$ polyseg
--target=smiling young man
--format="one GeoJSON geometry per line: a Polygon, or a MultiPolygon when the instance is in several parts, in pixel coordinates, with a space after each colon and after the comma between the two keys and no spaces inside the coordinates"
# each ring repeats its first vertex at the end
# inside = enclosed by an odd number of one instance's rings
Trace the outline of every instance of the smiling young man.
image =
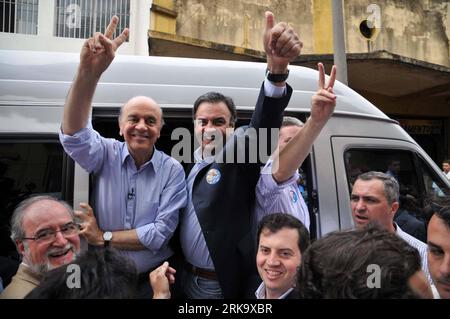
{"type": "Polygon", "coordinates": [[[16,244],[17,248],[23,259],[16,274],[13,278],[11,282],[2,293],[1,298],[10,299],[10,298],[19,299],[23,298],[33,289],[38,285],[43,275],[53,269],[72,262],[75,258],[80,249],[79,230],[74,221],[74,215],[70,207],[65,203],[48,196],[40,196],[30,198],[22,202],[16,209],[13,214],[11,224],[12,226],[11,237],[16,244]]]}
{"type": "Polygon", "coordinates": [[[276,213],[274,214],[266,215],[261,221],[258,228],[258,249],[256,257],[257,268],[262,281],[255,294],[258,299],[292,299],[296,298],[296,293],[294,289],[296,284],[298,269],[301,263],[302,255],[310,244],[309,232],[299,220],[291,215],[283,213],[276,213]]]}
{"type": "Polygon", "coordinates": [[[432,286],[435,298],[450,299],[450,205],[437,209],[430,220],[428,227],[428,236],[427,240],[428,246],[428,265],[433,281],[434,286],[432,286]]]}
{"type": "Polygon", "coordinates": [[[353,186],[351,197],[351,203],[352,215],[355,226],[359,229],[365,228],[370,223],[375,223],[391,233],[395,233],[410,245],[418,250],[422,261],[422,268],[428,280],[431,284],[431,278],[428,270],[427,259],[427,245],[419,240],[403,231],[393,220],[396,213],[399,207],[399,185],[397,181],[394,177],[384,173],[371,171],[359,175],[353,186]]]}
{"type": "Polygon", "coordinates": [[[95,187],[93,191],[95,202],[94,210],[86,203],[79,204],[87,213],[75,212],[82,221],[80,234],[86,238],[90,245],[100,246],[110,245],[119,250],[121,254],[133,260],[139,273],[141,297],[151,297],[152,293],[148,281],[148,273],[174,254],[168,244],[178,223],[180,209],[186,205],[186,192],[184,171],[180,163],[155,148],[155,143],[159,137],[163,123],[161,107],[151,98],[141,96],[133,97],[121,108],[119,119],[119,131],[125,142],[105,138],[93,129],[89,118],[92,108],[92,101],[99,79],[114,59],[115,52],[128,36],[128,29],[124,30],[119,36],[112,39],[118,23],[118,18],[114,15],[104,34],[97,33],[85,42],[82,48],[77,73],[65,103],[60,135],[60,140],[66,152],[76,162],[95,177],[95,187]]]}

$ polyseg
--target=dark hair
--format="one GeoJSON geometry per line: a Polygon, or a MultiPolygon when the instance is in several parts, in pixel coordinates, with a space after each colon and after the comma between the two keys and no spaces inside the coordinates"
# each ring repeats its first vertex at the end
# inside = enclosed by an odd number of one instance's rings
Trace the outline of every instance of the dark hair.
{"type": "Polygon", "coordinates": [[[224,102],[226,105],[231,114],[230,123],[231,126],[234,126],[237,120],[237,114],[236,107],[232,99],[229,97],[217,92],[208,92],[198,97],[194,104],[193,109],[193,119],[197,118],[196,117],[196,113],[201,103],[206,102],[213,103],[224,102]]]}
{"type": "Polygon", "coordinates": [[[331,233],[313,243],[303,256],[297,284],[300,296],[304,298],[370,299],[383,298],[417,298],[417,296],[409,286],[409,278],[421,269],[421,260],[418,251],[398,236],[374,225],[369,225],[365,229],[331,233]],[[371,288],[368,284],[371,273],[370,265],[377,265],[380,270],[380,286],[371,288]]]}
{"type": "Polygon", "coordinates": [[[435,213],[447,226],[450,230],[450,206],[445,206],[447,207],[444,207],[438,211],[435,212],[435,213]]]}
{"type": "Polygon", "coordinates": [[[137,289],[137,273],[136,268],[132,262],[119,254],[118,252],[110,248],[105,249],[92,249],[81,253],[77,259],[71,263],[57,268],[47,273],[39,285],[26,296],[27,299],[106,299],[112,298],[114,299],[135,298],[137,289]],[[69,283],[75,280],[76,269],[79,269],[80,278],[79,287],[69,287],[69,283]]]}
{"type": "Polygon", "coordinates": [[[363,173],[358,176],[356,180],[368,181],[376,179],[382,181],[384,187],[384,191],[387,201],[391,206],[395,202],[399,202],[399,185],[397,180],[393,177],[387,174],[381,172],[373,171],[363,173]]]}
{"type": "Polygon", "coordinates": [[[261,233],[264,229],[268,229],[270,232],[275,233],[283,228],[296,229],[298,232],[298,246],[302,254],[304,253],[310,244],[309,232],[302,222],[293,216],[289,214],[285,213],[273,213],[275,214],[270,214],[263,217],[258,226],[257,235],[258,243],[260,238],[261,233]]]}
{"type": "Polygon", "coordinates": [[[445,159],[445,161],[444,159],[442,163],[444,164],[445,163],[450,165],[450,159],[445,159]]]}

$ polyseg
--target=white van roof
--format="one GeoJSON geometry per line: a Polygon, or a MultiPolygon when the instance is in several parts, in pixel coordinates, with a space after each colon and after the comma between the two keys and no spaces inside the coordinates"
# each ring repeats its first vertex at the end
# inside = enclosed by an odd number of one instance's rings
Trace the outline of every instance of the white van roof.
{"type": "MultiPolygon", "coordinates": [[[[95,107],[119,107],[130,98],[137,95],[144,95],[152,97],[165,109],[176,108],[191,108],[198,96],[209,91],[218,91],[233,98],[239,110],[252,109],[265,73],[266,63],[182,58],[143,56],[117,55],[110,67],[102,76],[93,101],[95,107]]],[[[15,106],[38,107],[62,107],[69,88],[75,75],[79,59],[79,54],[69,53],[31,51],[0,50],[0,107],[6,107],[10,112],[15,106]]],[[[291,111],[309,111],[311,97],[317,89],[318,71],[303,67],[291,65],[288,83],[295,89],[288,108],[291,111]]],[[[335,92],[338,96],[335,114],[343,114],[388,120],[387,116],[367,100],[338,81],[335,85],[335,92]]],[[[1,113],[1,118],[7,119],[1,113]]]]}

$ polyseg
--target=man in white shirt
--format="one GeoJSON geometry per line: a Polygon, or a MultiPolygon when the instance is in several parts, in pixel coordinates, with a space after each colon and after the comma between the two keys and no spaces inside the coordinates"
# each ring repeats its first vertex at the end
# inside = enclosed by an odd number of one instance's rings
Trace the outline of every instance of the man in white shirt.
{"type": "Polygon", "coordinates": [[[421,257],[422,265],[422,269],[426,275],[430,284],[432,284],[431,277],[428,270],[427,255],[427,245],[419,240],[404,232],[393,220],[394,217],[399,207],[399,184],[395,178],[385,173],[371,171],[359,175],[353,186],[351,197],[351,203],[352,215],[355,226],[359,229],[366,227],[369,223],[374,222],[390,232],[395,233],[413,247],[417,249],[421,257]]]}

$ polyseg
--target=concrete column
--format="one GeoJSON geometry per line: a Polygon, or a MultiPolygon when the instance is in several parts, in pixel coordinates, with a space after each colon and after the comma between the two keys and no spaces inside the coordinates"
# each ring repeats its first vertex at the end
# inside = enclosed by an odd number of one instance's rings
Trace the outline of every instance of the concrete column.
{"type": "Polygon", "coordinates": [[[152,4],[152,0],[131,0],[131,6],[130,10],[131,14],[130,21],[130,43],[134,47],[133,52],[136,55],[142,55],[147,56],[149,55],[148,40],[148,32],[150,24],[150,11],[152,4]]]}
{"type": "Polygon", "coordinates": [[[38,36],[42,36],[51,37],[55,34],[53,34],[55,19],[55,0],[50,0],[46,1],[39,1],[38,10],[38,36]]]}
{"type": "Polygon", "coordinates": [[[337,68],[337,80],[347,85],[348,84],[347,73],[346,49],[345,42],[344,23],[343,0],[332,0],[333,26],[333,37],[334,59],[334,63],[337,68]]]}

